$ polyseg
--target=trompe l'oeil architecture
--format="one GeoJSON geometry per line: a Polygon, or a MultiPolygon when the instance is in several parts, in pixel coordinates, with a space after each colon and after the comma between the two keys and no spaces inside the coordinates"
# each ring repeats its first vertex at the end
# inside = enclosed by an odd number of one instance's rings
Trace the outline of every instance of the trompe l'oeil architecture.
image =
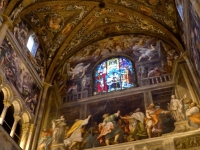
{"type": "Polygon", "coordinates": [[[200,146],[200,61],[200,2],[196,0],[170,0],[166,1],[156,0],[67,0],[60,1],[33,0],[1,0],[0,5],[0,113],[0,148],[8,150],[81,150],[85,149],[106,150],[110,149],[127,150],[198,150],[200,146]]]}

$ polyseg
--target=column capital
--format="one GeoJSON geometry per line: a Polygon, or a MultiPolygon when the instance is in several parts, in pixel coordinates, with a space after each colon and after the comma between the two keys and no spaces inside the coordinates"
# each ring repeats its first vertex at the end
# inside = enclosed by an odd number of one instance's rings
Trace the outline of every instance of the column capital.
{"type": "Polygon", "coordinates": [[[4,105],[4,106],[8,107],[11,106],[12,103],[10,101],[6,100],[3,101],[4,105]]]}
{"type": "Polygon", "coordinates": [[[23,123],[22,126],[22,131],[28,131],[31,125],[31,123],[23,123]]]}
{"type": "Polygon", "coordinates": [[[14,114],[13,116],[15,121],[19,121],[21,118],[22,117],[18,114],[14,114]]]}
{"type": "Polygon", "coordinates": [[[7,24],[9,28],[10,27],[13,27],[13,24],[9,17],[1,13],[0,12],[0,16],[2,16],[3,20],[2,24],[7,24]]]}
{"type": "Polygon", "coordinates": [[[52,86],[51,84],[44,82],[42,82],[43,87],[46,89],[47,89],[52,86]]]}

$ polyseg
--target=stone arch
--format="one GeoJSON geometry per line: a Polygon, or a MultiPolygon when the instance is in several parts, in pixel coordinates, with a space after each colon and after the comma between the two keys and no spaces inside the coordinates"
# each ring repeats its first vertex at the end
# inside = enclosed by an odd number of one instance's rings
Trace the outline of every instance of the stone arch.
{"type": "Polygon", "coordinates": [[[13,93],[11,87],[7,84],[3,85],[2,84],[2,89],[0,90],[2,90],[4,95],[4,99],[7,100],[12,101],[13,97],[13,93]]]}
{"type": "Polygon", "coordinates": [[[22,106],[21,101],[17,98],[18,99],[14,99],[12,103],[12,104],[14,107],[14,114],[18,114],[17,115],[22,113],[22,106]]]}

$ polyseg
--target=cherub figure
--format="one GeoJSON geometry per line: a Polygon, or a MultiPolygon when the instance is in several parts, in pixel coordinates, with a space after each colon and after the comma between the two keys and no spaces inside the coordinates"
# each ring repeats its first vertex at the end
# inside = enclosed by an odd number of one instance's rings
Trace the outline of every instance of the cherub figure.
{"type": "Polygon", "coordinates": [[[82,73],[80,77],[81,78],[84,76],[87,69],[90,65],[90,63],[84,66],[84,63],[80,63],[76,65],[75,68],[70,68],[69,75],[73,75],[72,76],[71,80],[74,79],[75,75],[79,75],[79,73],[82,73]]]}

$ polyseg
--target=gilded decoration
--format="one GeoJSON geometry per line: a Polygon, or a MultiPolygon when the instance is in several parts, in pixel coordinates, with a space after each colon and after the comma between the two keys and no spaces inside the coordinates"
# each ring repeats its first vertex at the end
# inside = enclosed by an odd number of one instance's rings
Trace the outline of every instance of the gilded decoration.
{"type": "Polygon", "coordinates": [[[48,15],[47,15],[45,19],[47,28],[53,32],[58,32],[60,28],[61,29],[63,25],[63,20],[59,14],[50,14],[48,15]]]}
{"type": "MultiPolygon", "coordinates": [[[[86,2],[88,1],[82,1],[82,2],[74,0],[75,1],[66,1],[62,2],[54,1],[48,2],[50,1],[37,2],[29,6],[14,17],[15,18],[19,17],[26,20],[39,34],[41,44],[44,45],[42,49],[46,49],[47,57],[46,56],[47,65],[50,69],[52,71],[54,67],[58,65],[58,63],[62,62],[66,55],[70,55],[76,52],[77,47],[82,47],[82,45],[89,42],[93,39],[97,40],[113,34],[120,33],[120,34],[130,32],[134,32],[138,29],[145,33],[147,29],[153,34],[160,34],[166,38],[170,39],[172,35],[166,32],[165,27],[171,29],[175,32],[177,31],[176,19],[174,16],[174,12],[175,8],[172,0],[167,1],[167,5],[159,0],[138,0],[134,1],[124,0],[109,0],[105,2],[105,8],[98,8],[98,2],[94,1],[86,2]],[[106,24],[110,27],[103,27],[103,24],[106,24]],[[163,11],[166,9],[168,10],[167,12],[163,11]]],[[[176,40],[171,41],[176,43],[176,40]]]]}

